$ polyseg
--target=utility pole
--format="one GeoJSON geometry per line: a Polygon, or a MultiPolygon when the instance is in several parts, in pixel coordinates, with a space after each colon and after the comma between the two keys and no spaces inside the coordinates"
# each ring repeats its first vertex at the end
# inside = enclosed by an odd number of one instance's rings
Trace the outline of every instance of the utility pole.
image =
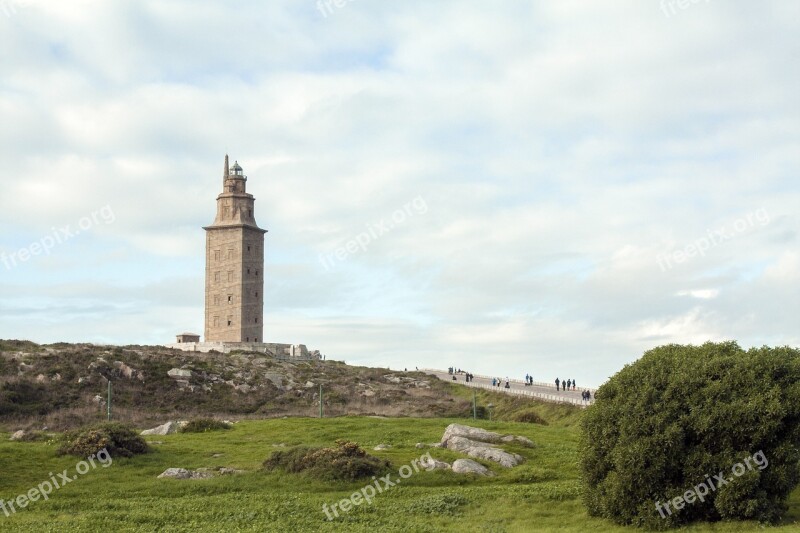
{"type": "Polygon", "coordinates": [[[476,410],[476,393],[477,392],[473,391],[473,419],[475,420],[477,419],[476,410]]]}
{"type": "Polygon", "coordinates": [[[112,404],[112,383],[110,379],[108,381],[107,405],[107,418],[109,422],[111,420],[112,404]]]}
{"type": "Polygon", "coordinates": [[[322,418],[324,417],[323,408],[323,389],[321,384],[320,383],[319,394],[319,417],[322,418]]]}

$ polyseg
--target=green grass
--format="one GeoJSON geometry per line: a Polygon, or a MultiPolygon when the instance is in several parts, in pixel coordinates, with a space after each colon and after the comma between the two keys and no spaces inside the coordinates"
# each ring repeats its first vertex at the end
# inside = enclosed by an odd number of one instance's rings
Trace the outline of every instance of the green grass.
{"type": "MultiPolygon", "coordinates": [[[[514,469],[491,468],[499,475],[494,478],[472,479],[447,472],[420,472],[333,522],[326,520],[321,505],[336,503],[367,483],[324,483],[304,476],[263,472],[260,464],[280,445],[330,446],[337,438],[359,441],[371,454],[389,459],[396,470],[429,450],[415,449],[415,442],[436,443],[451,419],[345,418],[319,420],[297,418],[238,422],[231,431],[147,437],[148,441],[164,441],[153,446],[155,452],[130,459],[117,459],[107,468],[98,467],[50,495],[50,500],[34,502],[8,519],[0,511],[0,531],[215,531],[420,531],[498,532],[557,531],[637,531],[588,517],[579,499],[577,443],[578,431],[568,418],[562,425],[556,420],[549,425],[478,421],[474,425],[497,431],[527,436],[537,444],[535,448],[509,447],[527,458],[526,463],[514,469]],[[200,468],[221,466],[247,470],[245,474],[202,480],[162,480],[155,477],[168,467],[200,468]],[[371,449],[382,442],[394,446],[390,450],[378,452],[371,449]]],[[[7,500],[24,493],[63,469],[75,470],[75,458],[55,456],[55,446],[46,442],[8,442],[8,434],[0,434],[0,498],[7,500]]],[[[686,531],[754,531],[762,529],[755,523],[722,523],[692,527],[686,531]]],[[[785,525],[773,529],[777,531],[800,531],[800,493],[794,492],[785,525]]],[[[430,449],[433,457],[450,461],[460,456],[447,450],[430,449]]]]}

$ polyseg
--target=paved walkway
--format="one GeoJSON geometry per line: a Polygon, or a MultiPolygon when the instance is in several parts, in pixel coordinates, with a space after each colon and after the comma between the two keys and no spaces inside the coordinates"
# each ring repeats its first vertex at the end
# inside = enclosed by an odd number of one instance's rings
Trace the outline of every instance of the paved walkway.
{"type": "MultiPolygon", "coordinates": [[[[575,391],[556,391],[555,383],[549,384],[534,381],[533,385],[527,385],[521,380],[509,380],[510,388],[505,389],[505,381],[500,387],[492,386],[492,377],[475,375],[473,381],[466,383],[465,374],[456,374],[457,383],[462,385],[515,395],[528,396],[556,403],[567,403],[585,407],[593,402],[596,389],[588,388],[592,394],[592,401],[588,402],[582,401],[581,392],[586,389],[578,387],[575,391]]],[[[452,381],[452,376],[446,371],[435,369],[423,369],[419,370],[434,375],[442,380],[452,381]]]]}

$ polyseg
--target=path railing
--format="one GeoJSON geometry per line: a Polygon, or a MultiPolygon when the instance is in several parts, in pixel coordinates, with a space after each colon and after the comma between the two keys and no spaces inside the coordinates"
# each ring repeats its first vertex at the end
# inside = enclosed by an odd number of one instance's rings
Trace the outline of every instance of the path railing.
{"type": "Polygon", "coordinates": [[[557,403],[565,403],[585,407],[592,404],[593,400],[588,401],[552,394],[529,390],[510,389],[472,382],[458,382],[456,383],[470,387],[488,390],[495,392],[502,392],[508,394],[538,398],[547,401],[557,403]]]}
{"type": "MultiPolygon", "coordinates": [[[[594,396],[596,389],[580,389],[583,390],[590,390],[592,394],[592,399],[588,401],[559,394],[552,394],[531,390],[508,388],[501,386],[494,386],[487,384],[471,382],[467,382],[459,380],[457,383],[465,386],[503,393],[536,398],[555,403],[563,403],[586,407],[594,402],[594,396]]],[[[419,371],[445,375],[448,372],[436,369],[428,369],[424,368],[419,371]]],[[[555,389],[555,385],[537,382],[533,382],[533,386],[547,387],[555,389]]],[[[525,385],[523,380],[508,380],[524,387],[525,385]]],[[[494,379],[490,376],[475,375],[473,376],[489,380],[494,379]]]]}

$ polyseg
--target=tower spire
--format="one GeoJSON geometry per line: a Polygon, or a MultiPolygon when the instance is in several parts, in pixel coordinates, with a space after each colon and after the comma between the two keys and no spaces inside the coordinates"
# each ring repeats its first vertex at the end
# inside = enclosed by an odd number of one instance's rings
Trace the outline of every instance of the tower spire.
{"type": "Polygon", "coordinates": [[[229,176],[229,159],[228,154],[225,155],[224,172],[224,178],[228,178],[229,176]]]}

